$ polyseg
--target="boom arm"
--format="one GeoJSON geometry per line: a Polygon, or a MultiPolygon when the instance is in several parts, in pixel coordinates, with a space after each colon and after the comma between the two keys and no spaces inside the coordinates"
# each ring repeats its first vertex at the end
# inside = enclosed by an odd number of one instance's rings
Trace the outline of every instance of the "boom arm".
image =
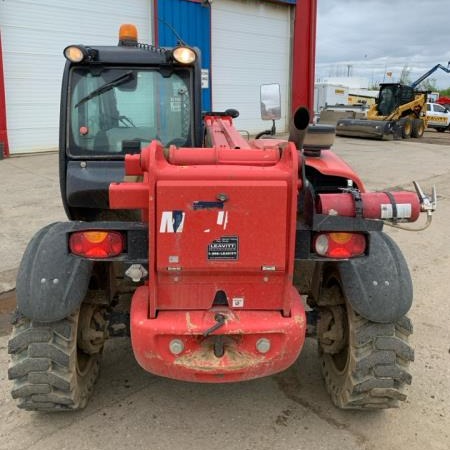
{"type": "Polygon", "coordinates": [[[437,64],[427,72],[424,74],[411,84],[411,87],[415,88],[423,81],[436,71],[436,70],[440,68],[441,69],[448,73],[450,73],[450,69],[449,68],[450,64],[450,60],[447,65],[447,67],[442,66],[441,64],[437,64]]]}
{"type": "Polygon", "coordinates": [[[236,149],[245,149],[250,148],[248,141],[242,137],[240,133],[233,127],[232,117],[228,116],[210,116],[206,115],[204,119],[207,139],[209,140],[211,146],[216,147],[222,147],[236,149]]]}

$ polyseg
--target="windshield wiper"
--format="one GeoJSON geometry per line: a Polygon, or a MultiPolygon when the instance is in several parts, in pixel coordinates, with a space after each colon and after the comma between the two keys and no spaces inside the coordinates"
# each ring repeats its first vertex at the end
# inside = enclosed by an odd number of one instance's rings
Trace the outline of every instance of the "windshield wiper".
{"type": "Polygon", "coordinates": [[[90,93],[86,96],[81,99],[74,107],[77,108],[82,104],[110,90],[115,87],[120,85],[134,78],[134,72],[130,71],[104,84],[90,93]]]}

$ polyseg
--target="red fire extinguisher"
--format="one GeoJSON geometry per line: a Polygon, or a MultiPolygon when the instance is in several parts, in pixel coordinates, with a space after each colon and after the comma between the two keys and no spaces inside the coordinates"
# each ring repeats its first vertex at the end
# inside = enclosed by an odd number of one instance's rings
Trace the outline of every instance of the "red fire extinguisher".
{"type": "Polygon", "coordinates": [[[323,194],[318,194],[317,212],[321,214],[351,217],[359,217],[370,219],[397,220],[407,222],[413,222],[418,219],[421,209],[420,201],[416,193],[404,191],[384,192],[377,192],[361,193],[355,190],[341,193],[323,194]]]}

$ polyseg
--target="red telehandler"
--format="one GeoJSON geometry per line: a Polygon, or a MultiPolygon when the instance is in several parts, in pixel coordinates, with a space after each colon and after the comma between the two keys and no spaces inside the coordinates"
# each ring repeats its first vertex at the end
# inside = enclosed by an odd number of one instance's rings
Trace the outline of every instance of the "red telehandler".
{"type": "MultiPolygon", "coordinates": [[[[408,367],[414,353],[407,340],[413,329],[406,315],[412,303],[412,284],[407,264],[395,242],[381,230],[385,222],[401,227],[404,222],[414,222],[424,211],[430,220],[436,204],[417,187],[417,192],[367,192],[359,176],[330,150],[334,129],[311,125],[308,110],[299,106],[293,116],[289,139],[265,138],[245,140],[232,125],[238,111],[201,112],[201,69],[198,50],[184,46],[168,49],[139,44],[133,26],[122,27],[118,46],[69,46],[63,51],[67,60],[62,81],[60,140],[60,182],[62,199],[69,221],[50,224],[36,233],[24,253],[17,280],[17,310],[8,347],[11,358],[8,377],[13,381],[12,394],[22,409],[44,411],[74,410],[85,407],[94,386],[104,345],[108,337],[130,335],[135,358],[147,372],[180,380],[216,383],[243,381],[273,374],[288,368],[299,355],[307,334],[317,338],[325,383],[335,405],[342,408],[390,408],[405,399],[404,386],[412,381],[408,367]]],[[[276,116],[279,106],[273,97],[261,101],[276,116]]]]}

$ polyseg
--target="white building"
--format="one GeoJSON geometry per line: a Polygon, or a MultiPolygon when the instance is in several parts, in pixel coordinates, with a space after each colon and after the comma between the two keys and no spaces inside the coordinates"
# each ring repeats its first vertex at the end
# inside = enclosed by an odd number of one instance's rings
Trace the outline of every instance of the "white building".
{"type": "Polygon", "coordinates": [[[178,34],[185,42],[202,48],[204,70],[207,75],[202,108],[217,110],[236,108],[241,112],[236,122],[236,127],[254,133],[267,128],[267,123],[260,120],[259,105],[259,84],[280,83],[282,98],[282,118],[276,126],[281,131],[286,129],[290,97],[291,51],[295,0],[222,0],[213,2],[194,0],[76,0],[24,0],[19,2],[11,1],[0,2],[0,99],[5,98],[0,104],[0,142],[11,154],[55,150],[58,146],[60,84],[65,60],[61,51],[69,44],[116,45],[120,23],[133,23],[138,27],[140,42],[169,46],[176,44],[178,34]]]}

